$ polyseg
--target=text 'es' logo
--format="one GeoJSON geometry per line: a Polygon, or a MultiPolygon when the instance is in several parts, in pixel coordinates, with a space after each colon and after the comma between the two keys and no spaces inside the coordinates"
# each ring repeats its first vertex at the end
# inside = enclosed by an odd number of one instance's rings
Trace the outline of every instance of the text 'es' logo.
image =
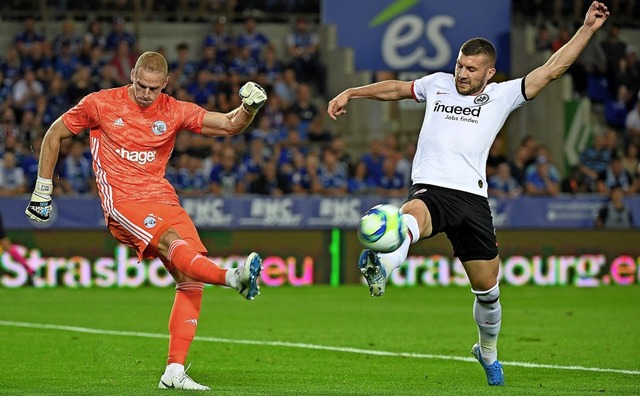
{"type": "Polygon", "coordinates": [[[156,151],[135,151],[133,150],[129,151],[122,147],[116,150],[116,154],[117,154],[123,159],[143,165],[149,162],[155,161],[156,157],[156,151]]]}
{"type": "Polygon", "coordinates": [[[441,101],[435,101],[433,110],[435,113],[439,112],[456,115],[461,115],[468,116],[479,117],[481,112],[481,106],[467,107],[448,105],[443,104],[441,101]]]}

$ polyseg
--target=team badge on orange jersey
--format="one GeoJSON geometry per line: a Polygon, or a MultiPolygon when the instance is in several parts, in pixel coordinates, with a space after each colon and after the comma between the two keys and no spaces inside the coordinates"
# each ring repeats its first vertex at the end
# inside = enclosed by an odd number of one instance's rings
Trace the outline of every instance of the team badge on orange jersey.
{"type": "Polygon", "coordinates": [[[156,135],[161,135],[166,132],[167,127],[164,121],[155,121],[152,126],[152,132],[156,135]]]}
{"type": "Polygon", "coordinates": [[[156,224],[156,220],[154,217],[150,216],[149,216],[144,219],[144,224],[146,228],[153,228],[156,224]]]}

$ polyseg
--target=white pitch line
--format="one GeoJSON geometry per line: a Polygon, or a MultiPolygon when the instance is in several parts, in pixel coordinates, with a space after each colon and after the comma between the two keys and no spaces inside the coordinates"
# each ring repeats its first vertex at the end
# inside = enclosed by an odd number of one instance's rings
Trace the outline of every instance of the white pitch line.
{"type": "MultiPolygon", "coordinates": [[[[442,355],[384,351],[310,344],[275,341],[243,340],[212,337],[194,337],[199,341],[219,343],[271,346],[320,350],[369,355],[412,358],[423,359],[446,360],[469,362],[476,362],[476,358],[442,355]]],[[[107,330],[82,327],[48,324],[31,323],[27,322],[0,321],[0,326],[58,330],[91,334],[109,335],[167,339],[169,335],[163,334],[140,332],[107,330]]],[[[640,370],[630,370],[575,366],[567,366],[521,362],[514,362],[504,361],[502,366],[515,366],[519,367],[564,370],[584,371],[621,374],[640,375],[640,370]]]]}

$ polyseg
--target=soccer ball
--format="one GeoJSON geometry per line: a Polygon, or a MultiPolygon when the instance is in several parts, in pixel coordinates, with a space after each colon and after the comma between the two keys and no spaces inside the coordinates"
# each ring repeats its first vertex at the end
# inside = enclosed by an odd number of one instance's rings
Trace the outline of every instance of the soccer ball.
{"type": "Polygon", "coordinates": [[[386,253],[394,251],[401,246],[407,234],[407,229],[402,220],[400,210],[398,207],[388,204],[380,204],[368,210],[361,219],[359,225],[357,234],[359,242],[367,249],[382,253],[386,253]]]}

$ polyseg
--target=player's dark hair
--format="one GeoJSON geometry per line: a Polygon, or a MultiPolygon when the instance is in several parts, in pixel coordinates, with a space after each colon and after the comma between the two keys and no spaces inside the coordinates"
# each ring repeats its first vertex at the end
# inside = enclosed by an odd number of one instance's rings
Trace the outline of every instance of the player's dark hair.
{"type": "Polygon", "coordinates": [[[156,52],[151,51],[147,51],[140,55],[136,62],[134,69],[134,74],[138,75],[138,70],[143,69],[149,72],[161,72],[168,76],[168,67],[166,59],[160,54],[156,52]]]}
{"type": "Polygon", "coordinates": [[[492,66],[495,65],[496,57],[496,50],[493,44],[489,40],[482,38],[478,37],[470,39],[464,43],[460,49],[463,55],[467,56],[482,55],[487,56],[490,60],[492,66]]]}

